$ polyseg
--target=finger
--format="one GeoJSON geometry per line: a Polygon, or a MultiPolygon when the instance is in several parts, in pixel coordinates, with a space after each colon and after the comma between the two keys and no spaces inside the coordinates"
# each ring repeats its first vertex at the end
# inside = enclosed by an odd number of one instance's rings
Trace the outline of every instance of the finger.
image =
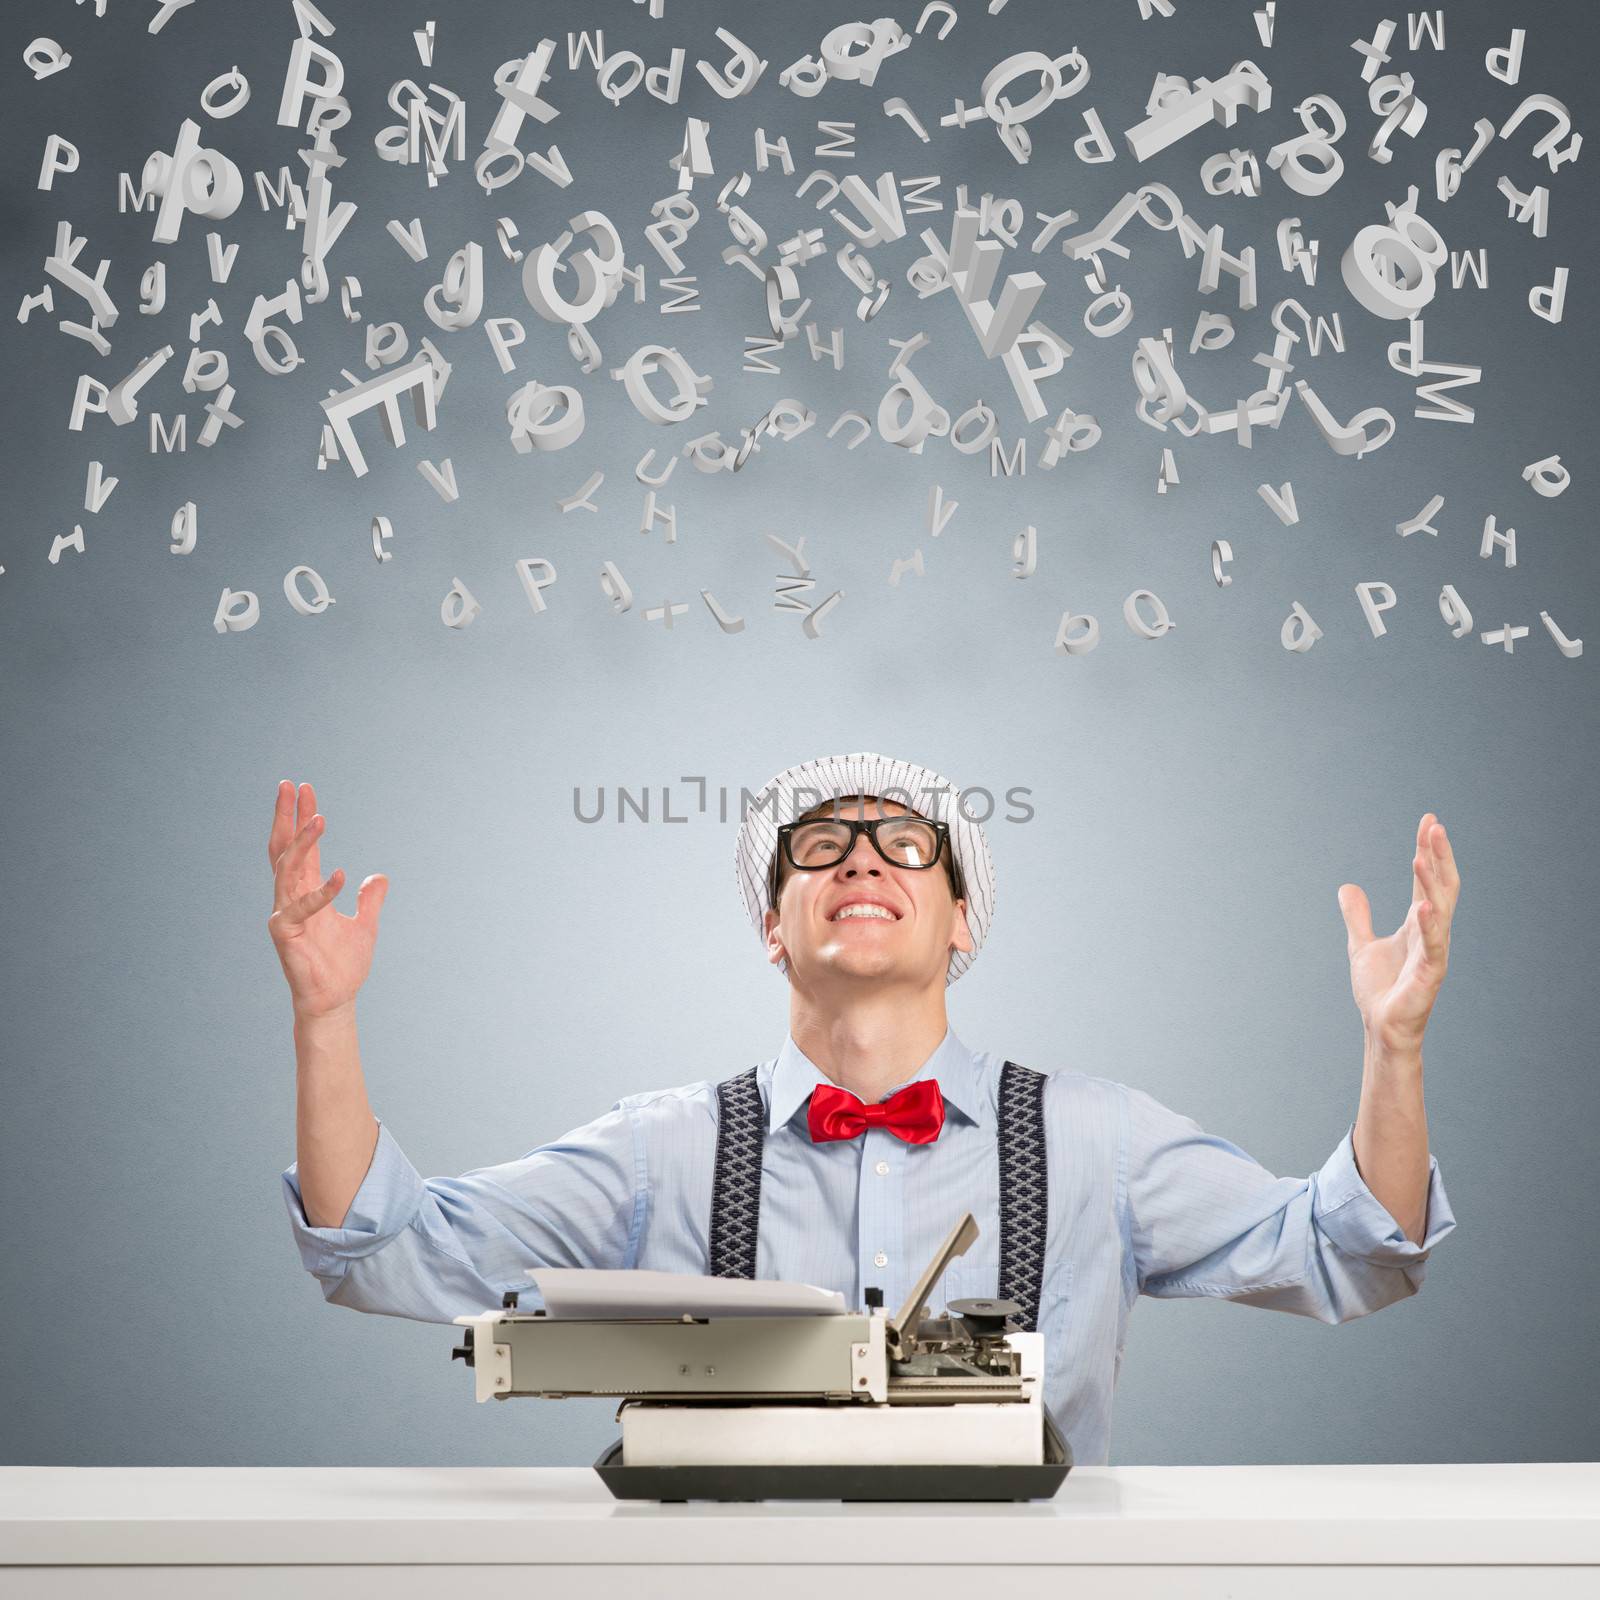
{"type": "Polygon", "coordinates": [[[1447,832],[1441,822],[1436,832],[1437,846],[1436,860],[1438,861],[1443,879],[1453,889],[1459,885],[1459,872],[1447,832]]]}
{"type": "Polygon", "coordinates": [[[1338,900],[1347,927],[1347,950],[1352,954],[1373,939],[1369,904],[1363,890],[1358,885],[1344,884],[1338,889],[1338,900]]]}
{"type": "Polygon", "coordinates": [[[1418,908],[1418,922],[1423,936],[1425,952],[1431,961],[1442,961],[1446,946],[1446,938],[1442,920],[1437,907],[1430,902],[1425,902],[1418,908]]]}
{"type": "Polygon", "coordinates": [[[1411,903],[1414,908],[1428,898],[1429,882],[1428,875],[1431,870],[1426,846],[1420,845],[1412,860],[1413,876],[1413,890],[1411,903]]]}
{"type": "MultiPolygon", "coordinates": [[[[307,782],[300,785],[299,792],[300,809],[299,816],[302,827],[311,822],[317,815],[316,797],[314,786],[307,782]]],[[[305,854],[304,869],[314,881],[321,878],[319,853],[314,844],[305,854]]]]}
{"type": "Polygon", "coordinates": [[[385,875],[375,873],[364,880],[358,892],[357,911],[357,920],[370,927],[375,934],[381,910],[388,891],[389,881],[385,875]]]}
{"type": "Polygon", "coordinates": [[[1435,907],[1446,931],[1458,896],[1459,878],[1449,853],[1448,839],[1442,824],[1435,822],[1430,827],[1426,852],[1428,869],[1428,898],[1435,907]]]}
{"type": "Polygon", "coordinates": [[[305,826],[318,813],[314,786],[307,781],[299,785],[297,791],[297,829],[305,826]]]}
{"type": "Polygon", "coordinates": [[[295,794],[294,786],[287,780],[282,780],[278,786],[268,844],[269,868],[275,870],[278,861],[293,835],[295,794]]]}
{"type": "Polygon", "coordinates": [[[1442,829],[1433,813],[1427,813],[1419,833],[1419,844],[1413,861],[1414,877],[1413,905],[1430,898],[1438,905],[1444,883],[1441,871],[1438,840],[1442,835],[1442,829]]]}
{"type": "Polygon", "coordinates": [[[275,874],[275,904],[280,910],[290,904],[304,882],[320,882],[321,876],[316,851],[316,842],[324,829],[325,821],[319,814],[307,821],[280,857],[275,874]]]}
{"type": "Polygon", "coordinates": [[[280,911],[281,918],[288,923],[302,924],[336,896],[343,883],[342,868],[336,870],[315,889],[298,897],[280,911]]]}

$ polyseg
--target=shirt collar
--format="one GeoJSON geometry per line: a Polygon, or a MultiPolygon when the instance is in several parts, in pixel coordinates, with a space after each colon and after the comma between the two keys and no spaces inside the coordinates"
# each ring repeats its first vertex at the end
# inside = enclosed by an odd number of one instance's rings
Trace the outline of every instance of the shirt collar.
{"type": "MultiPolygon", "coordinates": [[[[935,1078],[946,1104],[981,1128],[990,1122],[988,1098],[976,1059],[948,1025],[943,1040],[908,1082],[935,1078]]],[[[803,1052],[789,1033],[777,1058],[770,1082],[768,1133],[782,1127],[807,1103],[816,1084],[833,1082],[803,1052]]],[[[891,1093],[906,1085],[902,1083],[893,1086],[891,1093]]]]}

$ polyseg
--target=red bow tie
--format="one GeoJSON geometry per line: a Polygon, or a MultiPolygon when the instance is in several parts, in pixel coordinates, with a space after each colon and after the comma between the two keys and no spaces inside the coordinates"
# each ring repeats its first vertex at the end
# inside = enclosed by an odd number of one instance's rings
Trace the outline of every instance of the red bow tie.
{"type": "Polygon", "coordinates": [[[858,1138],[868,1127],[883,1127],[910,1144],[926,1144],[937,1140],[944,1120],[944,1101],[935,1079],[916,1080],[882,1102],[867,1105],[851,1092],[830,1084],[816,1084],[808,1103],[808,1124],[813,1142],[858,1138]]]}

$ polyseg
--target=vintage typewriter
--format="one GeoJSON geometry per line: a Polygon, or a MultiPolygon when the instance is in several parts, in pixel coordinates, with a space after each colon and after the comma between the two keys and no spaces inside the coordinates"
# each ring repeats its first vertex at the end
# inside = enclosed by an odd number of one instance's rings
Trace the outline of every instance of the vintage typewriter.
{"type": "Polygon", "coordinates": [[[880,1289],[867,1288],[868,1310],[848,1311],[841,1295],[806,1285],[775,1285],[686,1274],[529,1270],[546,1309],[519,1312],[517,1291],[505,1294],[503,1307],[454,1319],[467,1333],[452,1355],[474,1369],[477,1400],[618,1396],[621,1436],[595,1461],[595,1470],[618,1499],[1025,1500],[1052,1496],[1071,1467],[1070,1451],[1043,1402],[1044,1336],[1015,1327],[1022,1308],[1010,1300],[960,1299],[932,1318],[927,1299],[933,1285],[979,1235],[970,1212],[955,1226],[895,1317],[885,1316],[880,1289]],[[604,1295],[649,1280],[648,1306],[604,1295]],[[784,1310],[782,1290],[811,1299],[784,1310]]]}

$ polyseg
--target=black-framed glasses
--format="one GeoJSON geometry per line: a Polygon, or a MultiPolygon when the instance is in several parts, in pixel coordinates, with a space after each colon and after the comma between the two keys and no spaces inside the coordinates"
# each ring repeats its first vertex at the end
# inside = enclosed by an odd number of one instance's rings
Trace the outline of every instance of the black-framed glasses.
{"type": "MultiPolygon", "coordinates": [[[[781,861],[786,860],[792,868],[802,871],[824,870],[847,858],[854,848],[857,836],[865,831],[878,855],[891,865],[914,870],[927,870],[940,862],[949,838],[948,825],[941,821],[911,816],[885,816],[872,819],[836,818],[799,821],[779,826],[772,872],[772,901],[776,903],[781,861]]],[[[953,895],[959,900],[964,895],[952,850],[947,867],[953,895]]]]}

